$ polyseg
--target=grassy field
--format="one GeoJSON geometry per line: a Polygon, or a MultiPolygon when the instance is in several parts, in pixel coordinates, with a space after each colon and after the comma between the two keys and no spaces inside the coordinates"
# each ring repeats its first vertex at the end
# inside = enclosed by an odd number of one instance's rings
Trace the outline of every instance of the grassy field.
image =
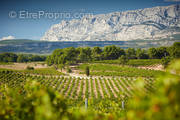
{"type": "Polygon", "coordinates": [[[0,64],[0,68],[12,69],[17,70],[24,70],[29,66],[35,68],[35,69],[40,68],[48,68],[48,66],[43,62],[33,62],[21,63],[13,62],[15,63],[11,62],[6,62],[8,63],[2,63],[0,64]]]}
{"type": "Polygon", "coordinates": [[[25,70],[27,69],[23,70],[16,70],[12,69],[0,68],[1,71],[5,70],[3,71],[8,70],[18,72],[25,74],[29,74],[40,75],[64,75],[64,74],[58,71],[53,68],[39,68],[32,70],[25,70]]]}
{"type": "Polygon", "coordinates": [[[0,65],[13,65],[13,63],[11,62],[0,62],[0,65]]]}

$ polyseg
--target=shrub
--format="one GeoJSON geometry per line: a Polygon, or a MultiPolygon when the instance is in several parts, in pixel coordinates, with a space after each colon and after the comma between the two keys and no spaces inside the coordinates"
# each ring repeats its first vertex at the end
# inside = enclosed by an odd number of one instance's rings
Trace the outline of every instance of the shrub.
{"type": "Polygon", "coordinates": [[[68,73],[72,73],[72,71],[68,66],[67,71],[68,73]]]}
{"type": "Polygon", "coordinates": [[[25,68],[28,70],[34,70],[34,67],[28,66],[25,68]]]}

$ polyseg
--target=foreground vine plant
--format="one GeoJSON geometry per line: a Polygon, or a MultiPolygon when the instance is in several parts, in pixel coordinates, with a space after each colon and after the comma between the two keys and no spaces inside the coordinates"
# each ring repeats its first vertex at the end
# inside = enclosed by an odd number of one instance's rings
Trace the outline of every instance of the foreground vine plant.
{"type": "MultiPolygon", "coordinates": [[[[126,101],[125,110],[121,110],[121,98],[111,98],[105,96],[104,99],[89,99],[89,106],[87,110],[84,109],[84,103],[83,99],[79,99],[79,107],[73,105],[73,101],[70,99],[64,99],[57,91],[53,91],[57,88],[56,87],[52,90],[50,86],[54,86],[57,81],[55,78],[50,79],[46,79],[49,86],[46,86],[44,82],[42,85],[43,77],[37,80],[35,79],[39,77],[29,77],[7,71],[2,73],[0,80],[0,120],[63,120],[67,119],[72,120],[94,120],[98,119],[107,120],[147,120],[180,120],[180,93],[179,95],[180,87],[180,60],[172,62],[175,64],[171,64],[168,68],[167,71],[158,77],[157,81],[155,81],[155,86],[153,91],[147,94],[147,92],[141,90],[146,85],[140,77],[133,86],[134,87],[133,96],[126,101]]],[[[73,93],[74,98],[78,97],[77,90],[80,82],[80,92],[82,96],[84,81],[88,81],[84,79],[77,78],[73,83],[76,87],[72,90],[70,89],[73,93]]],[[[112,83],[102,78],[100,82],[103,92],[108,91],[109,95],[113,97],[113,93],[110,87],[112,83]]],[[[61,84],[60,88],[62,88],[66,83],[69,84],[67,78],[57,78],[65,80],[61,84]]],[[[90,78],[91,90],[92,96],[95,96],[93,87],[93,83],[90,78]]],[[[98,83],[96,81],[100,79],[96,79],[94,83],[98,83]]],[[[115,84],[118,84],[118,82],[114,82],[115,84]]],[[[66,86],[64,89],[67,90],[66,86]]]]}

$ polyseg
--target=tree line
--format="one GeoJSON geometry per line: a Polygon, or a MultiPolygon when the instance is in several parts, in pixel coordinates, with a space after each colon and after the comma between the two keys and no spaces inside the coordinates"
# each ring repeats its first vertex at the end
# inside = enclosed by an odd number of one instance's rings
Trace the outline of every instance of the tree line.
{"type": "Polygon", "coordinates": [[[0,56],[0,62],[28,62],[41,61],[45,61],[46,60],[46,56],[42,55],[38,55],[28,54],[22,54],[8,53],[1,53],[0,56]]]}
{"type": "Polygon", "coordinates": [[[52,54],[48,56],[47,57],[46,61],[48,65],[53,65],[53,64],[57,65],[64,64],[73,64],[83,62],[95,61],[104,60],[114,60],[120,58],[125,57],[128,59],[156,59],[169,58],[167,57],[174,58],[180,58],[180,42],[177,42],[172,45],[173,46],[167,47],[163,47],[144,49],[139,49],[141,48],[135,49],[133,48],[123,49],[117,46],[113,45],[109,46],[105,46],[104,48],[96,47],[91,48],[89,47],[80,47],[76,48],[72,47],[62,49],[58,49],[54,50],[52,54]]]}
{"type": "Polygon", "coordinates": [[[47,60],[46,61],[48,65],[53,65],[53,64],[57,65],[64,64],[73,64],[83,62],[97,61],[104,60],[126,59],[164,59],[169,57],[170,58],[180,58],[180,42],[175,42],[172,46],[168,47],[163,47],[144,49],[139,49],[141,48],[135,49],[133,48],[123,49],[119,47],[114,45],[108,46],[102,47],[104,48],[98,47],[91,47],[93,48],[87,47],[77,47],[79,48],[70,47],[62,49],[58,49],[54,50],[52,54],[48,56],[41,55],[25,54],[5,53],[1,53],[0,56],[0,62],[24,62],[43,61],[47,60]]]}

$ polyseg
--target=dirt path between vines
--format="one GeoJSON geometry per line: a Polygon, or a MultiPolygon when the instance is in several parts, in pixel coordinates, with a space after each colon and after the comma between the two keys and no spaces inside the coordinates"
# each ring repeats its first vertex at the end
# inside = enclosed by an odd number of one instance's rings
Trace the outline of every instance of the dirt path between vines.
{"type": "Polygon", "coordinates": [[[136,68],[144,69],[153,70],[157,70],[164,71],[164,69],[163,65],[160,64],[149,66],[140,66],[136,68]]]}
{"type": "Polygon", "coordinates": [[[97,93],[96,85],[95,84],[95,79],[92,79],[93,82],[94,92],[95,97],[98,98],[97,93]]]}
{"type": "Polygon", "coordinates": [[[102,97],[103,99],[104,97],[104,96],[101,85],[100,84],[100,79],[97,79],[97,81],[100,93],[102,97]]]}
{"type": "Polygon", "coordinates": [[[65,92],[65,96],[67,96],[71,86],[73,81],[73,79],[71,79],[69,84],[68,87],[67,91],[65,92]]]}
{"type": "Polygon", "coordinates": [[[85,98],[86,86],[87,82],[86,84],[86,79],[83,79],[84,84],[83,85],[83,93],[82,97],[85,98]]]}
{"type": "Polygon", "coordinates": [[[80,79],[78,84],[76,93],[77,95],[76,97],[77,99],[80,93],[81,81],[81,79],[80,79]]]}
{"type": "Polygon", "coordinates": [[[113,96],[117,98],[117,95],[112,87],[114,87],[110,85],[109,80],[110,79],[106,79],[107,83],[107,84],[112,92],[113,96]]]}

